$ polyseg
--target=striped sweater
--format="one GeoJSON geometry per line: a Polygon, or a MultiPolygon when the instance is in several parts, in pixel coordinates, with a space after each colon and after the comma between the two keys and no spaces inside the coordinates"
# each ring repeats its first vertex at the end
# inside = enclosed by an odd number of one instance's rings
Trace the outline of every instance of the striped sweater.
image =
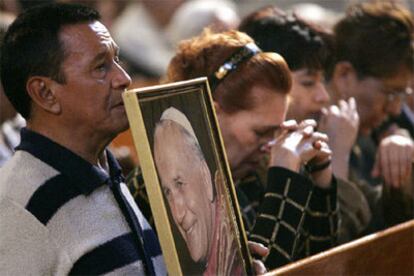
{"type": "Polygon", "coordinates": [[[166,275],[166,270],[157,237],[140,212],[123,181],[119,165],[108,150],[107,155],[109,173],[89,163],[72,152],[45,137],[24,128],[22,132],[22,142],[13,158],[0,169],[0,275],[89,275],[93,274],[126,275],[130,274],[139,275],[166,275]]]}

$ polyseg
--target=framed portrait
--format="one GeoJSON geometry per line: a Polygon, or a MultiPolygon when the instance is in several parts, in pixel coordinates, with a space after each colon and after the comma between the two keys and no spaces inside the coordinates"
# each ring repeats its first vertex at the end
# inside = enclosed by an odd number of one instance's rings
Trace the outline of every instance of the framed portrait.
{"type": "Polygon", "coordinates": [[[208,83],[206,77],[192,80],[131,90],[124,93],[123,97],[149,200],[157,232],[169,274],[174,275],[252,275],[251,257],[248,250],[246,237],[234,187],[214,109],[208,83]]]}

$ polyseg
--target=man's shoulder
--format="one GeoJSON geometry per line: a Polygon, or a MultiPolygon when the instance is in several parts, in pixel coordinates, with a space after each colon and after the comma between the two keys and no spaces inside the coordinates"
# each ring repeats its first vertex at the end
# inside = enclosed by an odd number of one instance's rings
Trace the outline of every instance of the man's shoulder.
{"type": "Polygon", "coordinates": [[[5,163],[5,164],[0,170],[0,197],[9,197],[23,206],[25,205],[33,193],[46,181],[59,173],[54,169],[29,153],[24,151],[17,151],[11,159],[5,163]]]}
{"type": "MultiPolygon", "coordinates": [[[[49,231],[45,225],[44,225],[23,206],[18,202],[11,198],[6,196],[0,196],[0,243],[2,248],[8,244],[11,247],[16,248],[21,245],[23,250],[23,245],[28,246],[27,250],[31,250],[33,248],[42,247],[42,245],[38,242],[43,240],[45,247],[47,243],[51,242],[51,237],[49,231]],[[18,241],[26,241],[23,243],[18,241]]],[[[53,241],[52,244],[46,246],[53,245],[53,241]]]]}
{"type": "MultiPolygon", "coordinates": [[[[25,206],[15,200],[11,198],[6,195],[0,195],[0,222],[1,220],[0,228],[1,238],[3,238],[5,231],[10,231],[14,226],[19,225],[25,225],[25,228],[30,228],[30,232],[31,230],[38,229],[34,232],[43,233],[47,230],[45,226],[41,223],[31,214],[26,210],[25,206]]],[[[17,232],[16,235],[17,238],[17,232]]]]}
{"type": "Polygon", "coordinates": [[[49,275],[54,274],[56,261],[58,253],[58,249],[55,242],[46,227],[42,224],[20,204],[12,199],[2,196],[0,199],[0,247],[2,248],[0,256],[0,265],[2,272],[8,275],[22,275],[28,272],[41,275],[49,275]]]}
{"type": "Polygon", "coordinates": [[[37,158],[31,154],[25,151],[20,150],[15,153],[12,158],[5,163],[0,169],[0,173],[3,177],[0,180],[1,181],[6,177],[13,177],[23,174],[21,173],[29,172],[42,171],[42,172],[55,170],[41,160],[37,158]]]}

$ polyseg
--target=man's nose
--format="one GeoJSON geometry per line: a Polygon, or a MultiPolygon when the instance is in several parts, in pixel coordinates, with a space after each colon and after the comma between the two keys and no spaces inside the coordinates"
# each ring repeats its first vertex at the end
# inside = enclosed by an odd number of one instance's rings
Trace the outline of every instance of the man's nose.
{"type": "Polygon", "coordinates": [[[112,81],[113,88],[123,90],[127,89],[130,86],[131,82],[131,78],[129,75],[119,64],[115,63],[115,75],[112,81]]]}
{"type": "Polygon", "coordinates": [[[176,195],[172,195],[174,196],[173,203],[172,213],[176,220],[178,224],[182,224],[183,221],[185,216],[186,211],[186,207],[184,198],[181,195],[177,194],[176,195]]]}

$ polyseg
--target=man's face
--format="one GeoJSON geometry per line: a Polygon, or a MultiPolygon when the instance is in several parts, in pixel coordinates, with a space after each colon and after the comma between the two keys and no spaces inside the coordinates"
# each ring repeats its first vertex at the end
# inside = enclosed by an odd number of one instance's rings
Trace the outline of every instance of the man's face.
{"type": "Polygon", "coordinates": [[[238,179],[244,176],[249,172],[257,169],[262,158],[265,152],[261,150],[261,146],[273,138],[274,132],[285,119],[287,104],[287,95],[276,93],[268,88],[261,86],[256,86],[252,88],[251,95],[254,95],[253,100],[253,107],[248,110],[241,110],[234,113],[225,113],[220,107],[216,108],[217,115],[227,154],[228,159],[231,167],[233,178],[238,179]]]}
{"type": "Polygon", "coordinates": [[[89,131],[92,135],[100,137],[112,137],[129,127],[122,99],[121,94],[130,84],[131,80],[127,73],[120,67],[118,57],[118,47],[112,39],[106,27],[99,22],[65,26],[60,33],[60,40],[64,46],[65,58],[61,66],[61,71],[64,75],[66,80],[64,84],[55,83],[53,88],[57,91],[62,110],[62,123],[79,131],[89,131]]]}
{"type": "Polygon", "coordinates": [[[301,121],[305,119],[313,119],[318,120],[320,116],[322,108],[327,105],[330,99],[329,95],[326,90],[323,81],[323,75],[322,71],[310,71],[307,69],[303,69],[292,72],[292,82],[291,99],[288,110],[288,119],[294,119],[298,121],[301,121]]]}
{"type": "Polygon", "coordinates": [[[192,258],[196,262],[205,262],[208,256],[212,240],[214,219],[213,200],[213,194],[211,174],[205,161],[200,158],[200,154],[191,142],[191,138],[184,134],[180,126],[170,121],[164,121],[163,127],[157,129],[154,138],[154,153],[156,166],[161,182],[163,192],[168,202],[173,219],[186,243],[187,247],[192,258]]]}
{"type": "Polygon", "coordinates": [[[358,111],[360,118],[360,134],[367,135],[375,128],[382,124],[389,115],[398,115],[401,111],[401,100],[398,94],[405,90],[409,84],[410,74],[407,70],[400,70],[394,77],[379,79],[381,78],[368,77],[354,80],[348,88],[350,91],[350,95],[355,97],[357,103],[358,111]]]}

